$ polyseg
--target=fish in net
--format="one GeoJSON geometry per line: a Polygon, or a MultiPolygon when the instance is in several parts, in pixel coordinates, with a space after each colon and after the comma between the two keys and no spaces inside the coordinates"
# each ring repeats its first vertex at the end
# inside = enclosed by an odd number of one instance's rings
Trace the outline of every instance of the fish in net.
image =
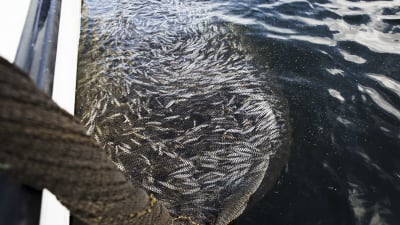
{"type": "Polygon", "coordinates": [[[190,218],[200,224],[228,224],[242,213],[252,195],[265,192],[277,178],[287,159],[289,146],[286,103],[278,89],[275,80],[254,64],[239,36],[231,26],[218,19],[216,9],[224,6],[216,2],[171,0],[167,1],[148,1],[107,0],[103,1],[87,1],[84,6],[79,62],[76,102],[76,115],[86,127],[88,133],[95,138],[115,164],[135,186],[141,187],[154,194],[176,218],[190,218]]]}

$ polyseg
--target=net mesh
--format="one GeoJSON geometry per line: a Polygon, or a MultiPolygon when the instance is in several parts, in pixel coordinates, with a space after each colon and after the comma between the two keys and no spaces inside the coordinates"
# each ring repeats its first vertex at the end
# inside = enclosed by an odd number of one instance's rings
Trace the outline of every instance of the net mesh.
{"type": "Polygon", "coordinates": [[[88,134],[93,136],[120,170],[138,187],[142,187],[157,197],[176,218],[176,222],[189,219],[199,224],[227,224],[241,214],[250,198],[267,178],[272,182],[266,174],[273,159],[280,160],[279,165],[285,164],[285,157],[277,157],[287,145],[287,133],[285,103],[274,87],[274,82],[253,64],[238,36],[231,27],[215,18],[215,8],[221,7],[216,3],[200,1],[128,1],[107,0],[103,1],[89,1],[84,5],[77,89],[76,114],[87,129],[88,134]]]}

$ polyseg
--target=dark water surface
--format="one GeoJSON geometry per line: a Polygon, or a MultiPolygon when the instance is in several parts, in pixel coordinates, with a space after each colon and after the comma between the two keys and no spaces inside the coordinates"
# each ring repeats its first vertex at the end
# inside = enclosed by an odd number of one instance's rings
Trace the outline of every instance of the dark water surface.
{"type": "MultiPolygon", "coordinates": [[[[291,156],[287,168],[276,186],[233,224],[238,225],[311,225],[400,224],[400,1],[360,1],[330,0],[310,1],[282,0],[275,1],[249,0],[247,1],[210,1],[207,15],[218,23],[224,23],[241,38],[241,42],[259,68],[266,68],[263,72],[276,77],[289,104],[293,140],[291,150],[291,156]]],[[[148,23],[156,30],[163,26],[172,26],[163,24],[163,14],[148,23]]],[[[197,11],[194,5],[198,3],[204,8],[205,1],[195,1],[192,11],[197,11]]],[[[182,10],[176,8],[177,12],[188,12],[192,10],[182,10]]],[[[191,23],[186,24],[180,20],[182,26],[190,26],[191,23]]],[[[128,30],[120,35],[131,35],[128,30]]],[[[150,39],[152,34],[149,30],[150,39]]]]}
{"type": "Polygon", "coordinates": [[[278,77],[289,103],[293,135],[292,154],[286,171],[276,187],[261,201],[240,218],[236,224],[302,225],[309,224],[400,224],[400,1],[293,1],[249,1],[245,3],[233,3],[220,10],[225,19],[245,26],[247,40],[253,42],[254,52],[259,63],[265,64],[278,77]]]}

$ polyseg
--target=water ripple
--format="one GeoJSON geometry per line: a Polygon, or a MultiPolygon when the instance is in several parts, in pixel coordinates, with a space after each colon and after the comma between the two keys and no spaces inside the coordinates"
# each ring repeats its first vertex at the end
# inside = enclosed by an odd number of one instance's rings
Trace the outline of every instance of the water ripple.
{"type": "MultiPolygon", "coordinates": [[[[311,1],[283,0],[285,1],[270,1],[266,3],[255,3],[253,0],[246,4],[241,3],[239,9],[236,2],[231,4],[227,3],[222,7],[216,9],[216,16],[223,20],[246,26],[255,25],[263,28],[267,37],[275,38],[285,40],[296,40],[308,42],[314,44],[330,46],[336,46],[337,42],[350,41],[356,42],[367,47],[372,51],[379,53],[388,53],[397,54],[400,50],[400,35],[398,32],[400,29],[400,7],[393,7],[395,1],[352,2],[344,0],[323,2],[322,3],[311,1]],[[306,33],[309,35],[303,35],[305,31],[312,31],[306,33]],[[232,8],[237,9],[232,12],[232,8]]],[[[360,59],[355,61],[360,64],[360,59]]]]}
{"type": "Polygon", "coordinates": [[[390,103],[387,101],[385,99],[381,94],[374,89],[370,87],[364,86],[360,84],[358,86],[358,90],[363,93],[368,95],[375,104],[381,109],[397,118],[399,121],[400,119],[400,111],[390,103]]]}
{"type": "Polygon", "coordinates": [[[367,76],[373,80],[377,81],[381,86],[386,88],[394,93],[398,96],[400,97],[400,82],[390,78],[383,75],[378,74],[368,73],[367,76]]]}

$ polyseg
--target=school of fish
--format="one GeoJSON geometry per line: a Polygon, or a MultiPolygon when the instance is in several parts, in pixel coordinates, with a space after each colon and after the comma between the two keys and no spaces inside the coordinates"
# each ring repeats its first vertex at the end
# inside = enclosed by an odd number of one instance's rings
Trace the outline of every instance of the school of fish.
{"type": "Polygon", "coordinates": [[[100,143],[120,170],[135,184],[152,193],[163,202],[173,215],[184,215],[201,224],[227,224],[242,213],[250,197],[258,188],[263,180],[271,159],[287,140],[288,131],[283,100],[276,90],[273,79],[259,70],[230,26],[219,19],[214,10],[223,3],[204,1],[163,0],[159,1],[115,0],[89,0],[84,4],[76,101],[76,114],[87,128],[88,133],[100,143]]]}

